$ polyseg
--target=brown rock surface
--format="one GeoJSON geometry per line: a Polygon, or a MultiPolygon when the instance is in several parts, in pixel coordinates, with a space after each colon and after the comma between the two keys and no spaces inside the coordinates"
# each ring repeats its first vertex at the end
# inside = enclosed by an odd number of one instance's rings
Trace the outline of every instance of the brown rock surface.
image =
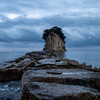
{"type": "Polygon", "coordinates": [[[44,49],[46,51],[66,51],[65,44],[63,40],[58,36],[60,35],[58,35],[53,32],[51,32],[48,37],[47,36],[46,43],[44,49]]]}
{"type": "MultiPolygon", "coordinates": [[[[82,69],[92,70],[92,71],[100,71],[96,69],[92,69],[92,67],[91,66],[86,66],[86,64],[80,64],[76,61],[75,60],[69,60],[69,59],[62,59],[58,57],[49,58],[51,57],[51,54],[45,53],[45,52],[31,52],[31,53],[27,53],[25,56],[19,58],[13,61],[11,61],[5,64],[1,67],[0,72],[2,74],[0,75],[0,80],[4,80],[5,79],[5,82],[7,80],[7,77],[6,77],[7,74],[6,74],[7,73],[9,72],[10,73],[13,73],[12,75],[10,74],[8,76],[13,77],[13,78],[10,78],[8,80],[10,80],[10,79],[14,79],[13,74],[15,74],[14,76],[16,76],[15,79],[15,80],[18,74],[18,78],[19,78],[19,76],[23,75],[21,73],[29,69],[63,69],[63,68],[66,68],[66,69],[73,69],[73,68],[76,68],[78,69],[81,68],[82,69]],[[17,73],[16,75],[15,73],[17,73]],[[3,78],[4,76],[5,78],[3,78]],[[5,73],[5,75],[4,74],[5,73]]],[[[20,78],[21,78],[21,77],[20,78]]]]}
{"type": "Polygon", "coordinates": [[[22,86],[23,88],[24,84],[26,84],[30,82],[43,82],[58,83],[65,84],[78,85],[90,87],[95,88],[99,90],[100,90],[100,74],[99,72],[95,72],[79,69],[52,69],[48,70],[39,70],[33,71],[35,70],[29,70],[24,73],[22,79],[22,86]]]}
{"type": "MultiPolygon", "coordinates": [[[[87,66],[84,62],[83,64],[79,64],[77,61],[73,60],[59,58],[56,54],[51,53],[39,52],[30,52],[32,53],[28,53],[24,56],[17,59],[13,61],[7,62],[9,63],[4,64],[0,70],[0,82],[13,81],[20,80],[22,76],[23,75],[22,82],[23,91],[23,95],[22,97],[26,100],[33,100],[33,94],[31,94],[31,86],[30,83],[32,83],[32,85],[35,81],[36,86],[35,88],[37,89],[37,84],[38,84],[38,87],[42,86],[43,82],[49,86],[49,82],[50,84],[55,84],[55,88],[56,90],[56,85],[59,86],[57,85],[61,86],[61,84],[65,86],[64,84],[70,88],[68,89],[74,89],[69,85],[75,85],[76,88],[77,84],[80,88],[80,90],[83,85],[88,91],[88,87],[91,88],[91,87],[96,89],[100,91],[100,70],[98,69],[92,69],[92,66],[87,66]],[[28,98],[29,99],[25,99],[24,97],[28,98]],[[38,83],[36,83],[36,82],[40,82],[38,83]],[[46,83],[44,82],[48,82],[48,83],[46,83]],[[40,86],[39,83],[40,83],[41,83],[40,86]],[[26,90],[26,91],[23,90],[27,89],[26,90]],[[28,87],[27,86],[28,83],[28,87]],[[29,86],[30,88],[28,88],[29,86]],[[23,74],[24,73],[24,76],[23,74]]],[[[88,97],[90,98],[85,100],[98,100],[99,94],[97,97],[97,92],[93,90],[94,92],[94,93],[90,91],[83,93],[84,92],[77,93],[78,97],[75,94],[73,97],[71,93],[71,100],[75,100],[73,99],[80,100],[84,100],[83,95],[88,98],[88,97]]],[[[56,95],[57,100],[59,97],[61,100],[65,100],[65,97],[69,99],[70,100],[68,95],[66,93],[66,96],[62,95],[62,97],[60,97],[60,93],[57,97],[56,95]]],[[[36,93],[36,100],[39,99],[36,93]]],[[[53,88],[52,85],[50,85],[51,90],[53,88]]],[[[46,95],[44,95],[43,96],[46,100],[46,95]]],[[[38,94],[39,90],[37,90],[37,92],[38,94]]],[[[51,91],[48,93],[52,93],[52,91],[51,91]]],[[[64,91],[62,90],[61,90],[62,92],[64,91]]],[[[50,98],[50,95],[49,96],[50,98]]]]}
{"type": "Polygon", "coordinates": [[[29,59],[25,59],[23,60],[22,60],[18,62],[14,62],[14,61],[9,63],[5,65],[1,68],[0,69],[0,82],[10,81],[19,80],[22,78],[22,75],[25,69],[25,68],[29,67],[33,67],[35,65],[34,60],[29,59]]]}
{"type": "Polygon", "coordinates": [[[0,69],[0,82],[13,81],[20,80],[22,77],[23,71],[18,69],[0,69]]]}
{"type": "Polygon", "coordinates": [[[29,83],[24,85],[22,96],[21,100],[100,100],[100,92],[94,89],[90,88],[88,88],[81,86],[65,85],[53,83],[37,82],[31,82],[29,83]]]}

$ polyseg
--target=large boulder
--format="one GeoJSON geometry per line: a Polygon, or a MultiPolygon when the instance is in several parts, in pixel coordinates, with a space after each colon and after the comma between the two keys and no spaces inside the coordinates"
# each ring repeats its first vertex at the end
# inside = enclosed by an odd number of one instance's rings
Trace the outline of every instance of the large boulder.
{"type": "Polygon", "coordinates": [[[100,100],[100,73],[98,72],[94,72],[81,69],[47,69],[43,70],[28,70],[24,73],[21,81],[22,85],[22,95],[21,100],[100,100]]]}
{"type": "Polygon", "coordinates": [[[65,85],[53,83],[37,82],[31,82],[29,83],[24,85],[23,91],[22,95],[21,100],[100,100],[100,92],[96,90],[91,88],[87,88],[82,86],[65,85]]]}
{"type": "Polygon", "coordinates": [[[0,82],[10,81],[19,80],[22,78],[22,75],[24,71],[27,67],[34,67],[35,63],[34,60],[28,59],[27,58],[22,60],[21,60],[17,62],[17,60],[11,62],[2,66],[0,69],[0,82]]]}
{"type": "Polygon", "coordinates": [[[22,87],[23,89],[24,85],[29,83],[30,82],[44,82],[57,83],[71,85],[78,85],[83,86],[90,87],[100,90],[100,72],[95,72],[79,69],[49,69],[47,70],[29,70],[24,73],[22,79],[22,87]]]}

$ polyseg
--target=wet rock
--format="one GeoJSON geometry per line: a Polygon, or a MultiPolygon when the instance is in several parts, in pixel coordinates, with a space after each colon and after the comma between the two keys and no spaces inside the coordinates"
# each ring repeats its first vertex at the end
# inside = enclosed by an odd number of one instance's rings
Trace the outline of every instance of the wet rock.
{"type": "MultiPolygon", "coordinates": [[[[30,97],[32,96],[34,98],[33,93],[31,96],[30,90],[32,89],[37,90],[38,93],[40,91],[42,87],[41,86],[43,85],[37,85],[40,83],[31,86],[30,83],[35,82],[39,82],[42,84],[41,82],[47,82],[51,84],[59,84],[57,83],[64,85],[65,83],[68,87],[68,85],[73,85],[77,86],[78,84],[81,88],[81,86],[85,86],[85,88],[91,87],[96,89],[100,91],[100,69],[94,68],[96,69],[92,69],[92,66],[87,66],[85,63],[81,64],[74,60],[64,59],[60,58],[55,55],[51,53],[39,52],[30,52],[32,53],[27,53],[26,55],[8,63],[4,64],[0,70],[0,82],[13,81],[20,80],[22,77],[22,84],[23,94],[22,98],[26,99],[24,100],[34,100],[30,97]],[[28,89],[28,93],[27,95],[27,91],[28,89]],[[27,89],[26,90],[26,91],[23,90],[27,89]],[[27,85],[25,84],[28,84],[28,86],[27,85]],[[24,98],[29,98],[27,99],[24,98]],[[24,75],[22,74],[24,73],[24,75]],[[23,75],[23,78],[22,76],[23,75]]],[[[97,99],[98,97],[96,93],[95,97],[94,95],[96,92],[94,90],[94,94],[89,92],[90,93],[85,92],[84,95],[82,91],[80,94],[79,92],[78,97],[76,95],[72,97],[72,93],[71,96],[73,99],[70,100],[85,100],[85,98],[83,98],[83,94],[87,99],[89,95],[89,100],[99,100],[97,99]],[[90,98],[94,98],[95,99],[90,99],[90,98]]],[[[62,97],[59,97],[61,95],[58,95],[58,97],[60,100],[65,99],[63,94],[62,97]]],[[[9,98],[7,100],[16,100],[11,98],[12,95],[12,93],[10,97],[10,93],[8,96],[9,98]]],[[[2,100],[6,100],[5,98],[3,97],[4,98],[0,98],[2,100]]],[[[36,100],[39,99],[36,94],[36,100]]],[[[69,95],[70,94],[66,95],[69,99],[69,95]]],[[[7,85],[5,85],[5,88],[7,88],[7,85]]],[[[41,96],[44,97],[45,97],[46,100],[46,96],[45,96],[41,96]]],[[[48,92],[51,93],[53,92],[48,92]]],[[[41,94],[43,95],[43,93],[41,94]]],[[[2,97],[1,95],[0,97],[2,97]]],[[[57,96],[56,97],[57,98],[57,96]]]]}
{"type": "Polygon", "coordinates": [[[95,67],[93,70],[97,72],[100,72],[100,68],[95,67]]]}
{"type": "Polygon", "coordinates": [[[99,72],[95,72],[79,69],[50,69],[48,70],[29,70],[24,73],[22,79],[22,87],[26,84],[30,82],[43,82],[58,83],[65,84],[69,85],[67,84],[75,85],[79,85],[83,86],[90,87],[100,90],[100,74],[99,72]]]}
{"type": "MultiPolygon", "coordinates": [[[[26,67],[42,67],[43,69],[62,68],[81,68],[89,70],[93,69],[92,68],[92,66],[86,66],[85,62],[84,64],[79,64],[78,61],[66,59],[62,59],[57,57],[56,56],[52,58],[51,55],[52,55],[52,51],[51,53],[39,52],[30,52],[32,53],[28,53],[24,56],[19,58],[14,61],[12,61],[4,65],[2,68],[7,68],[5,69],[10,68],[16,68],[23,69],[23,70],[28,68],[26,67]]],[[[96,69],[95,71],[97,71],[96,69]]]]}
{"type": "Polygon", "coordinates": [[[22,60],[21,61],[16,63],[17,62],[12,61],[14,62],[7,64],[0,69],[0,81],[10,81],[22,79],[21,78],[24,71],[27,67],[34,67],[35,63],[34,60],[28,59],[29,58],[22,60]]]}
{"type": "Polygon", "coordinates": [[[34,59],[27,58],[23,60],[21,60],[21,61],[16,63],[16,61],[13,61],[4,65],[5,66],[2,66],[3,69],[14,68],[24,69],[26,67],[34,67],[35,63],[34,59]]]}
{"type": "Polygon", "coordinates": [[[28,58],[21,61],[21,62],[16,65],[15,64],[15,68],[19,68],[23,69],[27,67],[34,67],[35,63],[34,60],[28,59],[28,58]]]}
{"type": "Polygon", "coordinates": [[[92,66],[86,66],[85,62],[84,64],[80,64],[76,61],[75,60],[63,59],[57,57],[55,58],[50,58],[50,54],[43,52],[30,52],[32,53],[27,53],[26,55],[15,60],[7,63],[3,65],[1,69],[0,70],[1,75],[0,76],[0,80],[5,80],[3,79],[7,80],[7,79],[8,78],[8,80],[14,80],[14,76],[16,80],[17,79],[20,79],[22,74],[22,72],[23,72],[29,69],[33,69],[37,67],[37,69],[65,69],[63,68],[70,69],[76,68],[80,69],[79,68],[88,70],[95,71],[99,72],[100,70],[98,69],[92,69],[92,66]],[[10,73],[9,75],[6,73],[8,73],[8,72],[13,74],[11,75],[10,73]],[[9,77],[7,77],[5,76],[8,75],[9,77]]]}
{"type": "Polygon", "coordinates": [[[90,88],[88,88],[81,86],[65,85],[53,83],[37,82],[31,82],[29,83],[24,85],[23,91],[22,95],[21,100],[100,100],[100,92],[94,89],[90,88]]]}
{"type": "Polygon", "coordinates": [[[88,65],[88,67],[85,63],[83,64],[79,64],[78,61],[67,59],[51,58],[47,58],[49,59],[42,59],[38,60],[36,65],[34,66],[37,67],[42,67],[44,69],[51,69],[49,68],[54,69],[55,68],[56,69],[60,69],[64,68],[68,69],[71,68],[69,69],[73,68],[84,69],[92,71],[96,71],[94,70],[93,70],[91,65],[88,65]],[[46,66],[51,66],[49,67],[46,66]]]}
{"type": "Polygon", "coordinates": [[[78,62],[74,60],[62,59],[54,58],[56,59],[51,58],[53,59],[50,58],[48,59],[44,59],[38,60],[39,65],[40,64],[43,64],[48,65],[46,64],[59,65],[63,65],[61,66],[70,64],[74,65],[78,65],[79,63],[78,62]]]}
{"type": "Polygon", "coordinates": [[[23,71],[18,69],[0,69],[0,82],[12,81],[19,80],[22,78],[23,71]]]}

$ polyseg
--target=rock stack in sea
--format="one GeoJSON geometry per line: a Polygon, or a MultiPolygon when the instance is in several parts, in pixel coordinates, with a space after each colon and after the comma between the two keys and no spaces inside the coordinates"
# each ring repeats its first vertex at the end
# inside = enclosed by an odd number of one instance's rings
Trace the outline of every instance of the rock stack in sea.
{"type": "Polygon", "coordinates": [[[51,29],[47,29],[44,31],[43,38],[44,39],[46,43],[45,42],[45,46],[43,50],[46,51],[66,51],[65,42],[66,41],[64,41],[66,37],[64,35],[61,28],[57,27],[52,27],[51,29]]]}
{"type": "MultiPolygon", "coordinates": [[[[80,65],[78,61],[62,58],[58,57],[57,55],[50,52],[49,53],[47,52],[42,51],[40,52],[31,52],[13,61],[7,62],[9,63],[4,64],[0,70],[0,82],[16,81],[17,80],[21,81],[21,86],[22,91],[21,100],[100,100],[100,69],[93,69],[91,65],[86,65],[85,63],[81,64],[80,65]]],[[[49,33],[53,36],[58,39],[58,35],[54,33],[49,33]]],[[[56,50],[58,49],[49,49],[49,47],[46,47],[45,50],[47,51],[56,50]]],[[[65,45],[63,49],[63,50],[61,48],[57,51],[65,51],[65,45]]],[[[50,38],[52,38],[48,34],[46,42],[50,38]]],[[[11,98],[9,99],[11,100],[15,100],[17,99],[11,98]]],[[[65,43],[63,38],[62,40],[64,44],[65,43]]],[[[54,46],[53,48],[59,48],[54,46]]],[[[8,94],[11,96],[11,95],[9,92],[8,94]]],[[[58,40],[61,41],[61,40],[62,39],[58,40]]],[[[54,42],[49,42],[52,43],[54,42]]]]}

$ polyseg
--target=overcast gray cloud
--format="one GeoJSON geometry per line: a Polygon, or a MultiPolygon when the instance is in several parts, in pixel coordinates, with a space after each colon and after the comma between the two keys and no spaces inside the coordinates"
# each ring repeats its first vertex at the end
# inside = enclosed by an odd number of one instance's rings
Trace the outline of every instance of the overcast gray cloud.
{"type": "Polygon", "coordinates": [[[15,0],[0,0],[0,42],[31,42],[42,42],[42,35],[43,31],[47,28],[51,28],[53,26],[58,26],[62,28],[67,38],[66,40],[68,43],[68,45],[78,45],[76,46],[85,45],[100,45],[100,41],[99,43],[100,37],[100,0],[15,0]]]}

